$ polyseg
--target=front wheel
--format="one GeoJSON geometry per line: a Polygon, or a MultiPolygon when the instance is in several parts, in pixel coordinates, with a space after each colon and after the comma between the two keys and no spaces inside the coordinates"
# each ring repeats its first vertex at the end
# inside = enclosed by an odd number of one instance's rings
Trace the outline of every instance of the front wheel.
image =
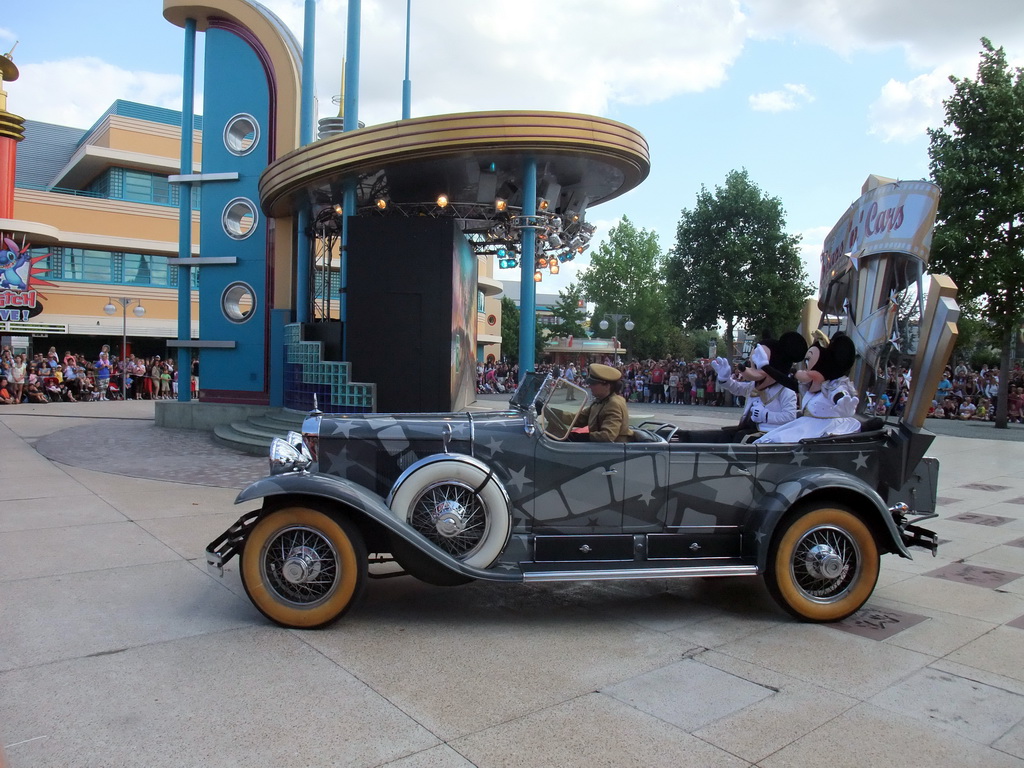
{"type": "Polygon", "coordinates": [[[806,508],[784,520],[775,534],[769,553],[765,578],[769,591],[778,604],[795,617],[806,621],[829,622],[844,619],[862,607],[873,591],[879,572],[880,557],[874,537],[865,522],[850,510],[840,506],[826,504],[806,508]]]}
{"type": "Polygon", "coordinates": [[[360,597],[364,588],[367,569],[367,553],[360,533],[349,521],[331,517],[319,510],[297,506],[283,508],[270,513],[257,522],[247,538],[241,557],[241,579],[247,595],[260,612],[276,623],[289,628],[314,628],[326,626],[341,617],[360,597]]]}

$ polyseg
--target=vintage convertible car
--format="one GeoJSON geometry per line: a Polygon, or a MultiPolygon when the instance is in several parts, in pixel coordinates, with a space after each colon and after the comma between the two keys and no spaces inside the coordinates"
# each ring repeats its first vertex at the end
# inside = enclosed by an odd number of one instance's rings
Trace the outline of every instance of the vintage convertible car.
{"type": "Polygon", "coordinates": [[[509,582],[745,576],[763,576],[774,599],[793,616],[807,621],[837,621],[860,609],[874,589],[883,552],[909,557],[909,545],[936,550],[936,536],[915,524],[935,513],[938,464],[923,455],[933,436],[901,424],[866,420],[860,433],[787,444],[694,444],[673,424],[642,423],[632,443],[577,443],[566,438],[590,394],[567,382],[531,372],[513,396],[508,410],[487,413],[325,415],[314,409],[298,434],[276,440],[271,449],[271,475],[240,492],[237,503],[262,499],[262,508],[243,516],[207,548],[207,561],[217,571],[237,553],[243,586],[255,606],[271,620],[287,627],[310,628],[331,624],[357,602],[373,563],[394,562],[409,574],[436,585],[456,585],[476,579],[509,582]]]}

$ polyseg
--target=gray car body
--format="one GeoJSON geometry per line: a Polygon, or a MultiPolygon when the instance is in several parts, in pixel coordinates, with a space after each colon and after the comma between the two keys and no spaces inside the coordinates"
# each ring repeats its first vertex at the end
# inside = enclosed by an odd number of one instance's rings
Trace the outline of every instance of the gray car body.
{"type": "MultiPolygon", "coordinates": [[[[806,502],[821,501],[850,507],[869,522],[880,550],[908,557],[905,517],[892,511],[897,502],[908,502],[921,517],[932,516],[936,501],[937,461],[920,458],[932,437],[927,433],[913,434],[899,424],[861,434],[790,444],[693,444],[664,441],[625,443],[565,442],[546,435],[532,407],[514,406],[508,410],[482,413],[335,415],[312,414],[304,423],[303,440],[312,449],[313,463],[304,470],[274,475],[243,489],[236,502],[273,498],[268,510],[291,500],[318,500],[335,512],[385,534],[384,543],[398,537],[443,568],[470,578],[505,581],[703,575],[752,575],[763,571],[774,532],[787,513],[806,502]],[[429,540],[391,510],[388,497],[401,480],[435,462],[468,462],[490,474],[506,495],[511,522],[509,535],[497,558],[487,567],[470,567],[429,540]]],[[[239,527],[232,543],[241,552],[247,527],[239,527]]]]}

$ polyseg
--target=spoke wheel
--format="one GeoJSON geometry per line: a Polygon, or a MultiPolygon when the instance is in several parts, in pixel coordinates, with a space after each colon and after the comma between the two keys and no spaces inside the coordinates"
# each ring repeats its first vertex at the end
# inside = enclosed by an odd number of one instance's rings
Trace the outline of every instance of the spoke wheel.
{"type": "Polygon", "coordinates": [[[345,519],[337,520],[318,510],[302,507],[289,507],[268,514],[255,525],[247,538],[241,559],[241,575],[243,586],[254,605],[266,616],[276,623],[292,628],[313,628],[327,625],[341,617],[356,601],[364,589],[367,564],[365,546],[357,529],[345,519]]]}
{"type": "Polygon", "coordinates": [[[780,523],[769,552],[766,582],[772,597],[789,613],[803,620],[824,622],[841,620],[852,614],[862,606],[873,591],[879,571],[879,553],[873,535],[863,520],[849,510],[838,506],[825,505],[804,508],[780,523]]]}
{"type": "Polygon", "coordinates": [[[457,559],[472,557],[484,541],[488,526],[485,510],[478,496],[463,482],[442,482],[430,486],[415,500],[409,514],[409,522],[412,527],[457,559]]]}
{"type": "Polygon", "coordinates": [[[450,460],[428,464],[414,472],[392,491],[389,498],[391,508],[397,516],[452,557],[474,567],[485,568],[491,565],[505,546],[511,530],[511,518],[508,501],[497,482],[480,468],[462,461],[450,460]]]}

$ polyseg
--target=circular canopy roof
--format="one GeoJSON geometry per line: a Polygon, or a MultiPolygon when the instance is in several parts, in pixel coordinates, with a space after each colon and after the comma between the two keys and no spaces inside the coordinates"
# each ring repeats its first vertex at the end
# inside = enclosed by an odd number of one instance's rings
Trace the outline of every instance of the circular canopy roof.
{"type": "Polygon", "coordinates": [[[588,207],[613,198],[634,188],[645,179],[650,170],[649,145],[640,133],[624,124],[598,117],[568,113],[513,111],[465,113],[418,118],[362,128],[315,142],[281,157],[263,172],[259,185],[261,205],[267,216],[287,216],[312,203],[314,207],[341,202],[342,179],[358,178],[358,206],[368,205],[380,197],[399,205],[429,202],[443,194],[453,203],[492,205],[497,197],[505,200],[510,207],[521,207],[523,159],[532,156],[537,162],[538,196],[548,199],[550,210],[582,212],[588,207]]]}

